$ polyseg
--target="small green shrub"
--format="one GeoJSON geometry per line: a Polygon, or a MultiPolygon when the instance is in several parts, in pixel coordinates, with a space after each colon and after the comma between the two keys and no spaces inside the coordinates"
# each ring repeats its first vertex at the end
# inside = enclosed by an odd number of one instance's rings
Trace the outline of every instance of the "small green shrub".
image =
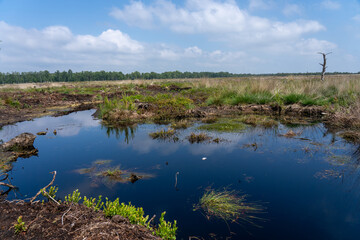
{"type": "Polygon", "coordinates": [[[5,104],[9,105],[16,108],[20,108],[21,105],[19,101],[18,100],[14,100],[10,97],[9,96],[6,100],[5,98],[5,104]]]}
{"type": "Polygon", "coordinates": [[[173,224],[164,220],[164,215],[165,217],[166,212],[163,212],[161,215],[157,229],[155,231],[156,235],[164,239],[169,240],[175,240],[176,238],[177,225],[177,221],[175,220],[173,224]]]}
{"type": "Polygon", "coordinates": [[[89,199],[85,196],[84,195],[83,204],[86,206],[95,210],[96,211],[98,211],[103,207],[104,203],[102,201],[102,197],[103,196],[99,195],[97,200],[96,202],[96,198],[94,198],[90,197],[89,199]]]}
{"type": "Polygon", "coordinates": [[[139,207],[137,208],[130,203],[127,205],[123,203],[119,203],[119,198],[118,198],[113,201],[109,201],[107,197],[106,200],[105,206],[103,211],[106,217],[111,217],[115,215],[120,215],[129,219],[130,223],[135,224],[143,225],[144,226],[148,226],[147,222],[149,217],[148,215],[144,217],[144,213],[143,208],[139,207]]]}
{"type": "Polygon", "coordinates": [[[23,222],[22,216],[19,216],[17,220],[17,223],[14,224],[15,234],[18,234],[22,232],[26,232],[27,230],[27,228],[24,221],[23,222]]]}
{"type": "Polygon", "coordinates": [[[41,193],[43,196],[48,198],[48,199],[52,198],[55,199],[57,191],[58,191],[58,187],[52,186],[50,187],[48,192],[45,191],[45,189],[41,189],[41,193]]]}
{"type": "Polygon", "coordinates": [[[68,196],[65,196],[65,202],[68,203],[72,203],[70,202],[77,203],[81,200],[80,193],[77,188],[72,194],[68,194],[68,196]]]}

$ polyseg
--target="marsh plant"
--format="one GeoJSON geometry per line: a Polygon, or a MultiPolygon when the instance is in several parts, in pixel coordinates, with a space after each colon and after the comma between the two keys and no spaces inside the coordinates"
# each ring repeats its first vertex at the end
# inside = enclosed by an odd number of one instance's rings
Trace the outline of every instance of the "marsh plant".
{"type": "Polygon", "coordinates": [[[170,128],[166,129],[168,130],[162,129],[160,131],[154,132],[149,134],[150,137],[154,139],[159,139],[163,140],[172,138],[175,135],[176,131],[174,129],[170,128]]]}
{"type": "MultiPolygon", "coordinates": [[[[158,224],[152,224],[154,217],[150,219],[148,215],[146,215],[142,207],[136,207],[129,202],[129,204],[121,203],[118,198],[111,202],[107,197],[105,202],[102,201],[102,197],[101,194],[98,198],[88,197],[84,196],[82,204],[96,211],[102,211],[105,216],[110,218],[116,215],[119,215],[128,219],[131,224],[135,224],[144,226],[150,230],[153,234],[167,240],[176,240],[177,222],[175,219],[173,223],[169,221],[165,221],[164,217],[166,212],[162,213],[158,224]]],[[[65,197],[65,203],[73,203],[78,204],[82,198],[80,193],[77,188],[74,192],[65,197]]],[[[22,220],[21,215],[18,220],[18,223],[14,225],[16,231],[21,232],[27,230],[25,224],[22,220]]]]}
{"type": "Polygon", "coordinates": [[[199,143],[210,140],[211,138],[211,137],[204,133],[201,133],[197,134],[192,132],[187,138],[191,144],[195,143],[199,143]]]}
{"type": "Polygon", "coordinates": [[[47,197],[49,201],[51,198],[54,199],[56,198],[56,194],[58,190],[58,187],[54,186],[50,186],[49,190],[48,191],[47,193],[45,190],[46,189],[41,189],[41,192],[42,196],[47,197]]]}
{"type": "Polygon", "coordinates": [[[104,205],[104,203],[102,201],[102,196],[100,195],[99,194],[98,199],[92,197],[88,198],[85,196],[84,195],[83,204],[86,206],[93,209],[93,210],[97,211],[101,210],[101,209],[104,205]]]}
{"type": "Polygon", "coordinates": [[[22,216],[19,216],[17,220],[17,223],[14,224],[14,228],[15,234],[18,234],[22,232],[26,232],[27,230],[27,228],[24,221],[23,222],[22,216]]]}
{"type": "Polygon", "coordinates": [[[144,212],[143,208],[133,206],[131,203],[127,204],[119,202],[119,197],[113,201],[109,201],[106,197],[106,201],[103,211],[106,217],[111,217],[115,215],[120,215],[129,219],[130,223],[144,226],[153,231],[153,234],[163,238],[164,239],[176,239],[177,223],[175,219],[174,223],[165,221],[164,218],[166,212],[163,212],[160,217],[158,226],[153,227],[150,225],[151,221],[148,215],[144,216],[144,212]]]}
{"type": "Polygon", "coordinates": [[[198,129],[202,130],[220,132],[238,132],[243,130],[247,127],[242,122],[234,120],[235,119],[221,119],[223,120],[214,123],[206,124],[199,126],[198,129]]]}
{"type": "Polygon", "coordinates": [[[80,193],[77,188],[72,194],[67,194],[69,195],[65,196],[65,203],[77,203],[81,200],[80,193]]]}
{"type": "Polygon", "coordinates": [[[210,219],[214,217],[222,219],[227,222],[236,222],[243,221],[251,224],[257,226],[253,220],[260,219],[253,214],[261,213],[264,209],[261,205],[247,202],[246,198],[248,195],[240,195],[238,192],[225,189],[221,190],[216,190],[208,188],[200,199],[198,204],[194,205],[194,211],[202,210],[207,218],[210,219]]]}
{"type": "Polygon", "coordinates": [[[191,123],[190,122],[185,120],[180,120],[182,121],[178,121],[171,124],[171,128],[176,129],[185,129],[191,126],[191,123]]]}

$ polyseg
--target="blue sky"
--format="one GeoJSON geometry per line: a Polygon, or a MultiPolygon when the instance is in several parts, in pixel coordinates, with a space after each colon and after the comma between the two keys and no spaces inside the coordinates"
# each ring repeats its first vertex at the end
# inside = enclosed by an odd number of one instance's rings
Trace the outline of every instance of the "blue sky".
{"type": "Polygon", "coordinates": [[[64,0],[60,1],[38,0],[0,0],[0,72],[50,70],[96,71],[101,70],[130,72],[134,71],[147,72],[153,71],[158,72],[178,70],[183,71],[226,71],[237,73],[315,72],[320,71],[321,56],[316,52],[333,52],[328,57],[328,71],[337,71],[360,72],[360,0],[292,0],[287,1],[283,0],[150,0],[146,1],[132,0],[64,0]]]}

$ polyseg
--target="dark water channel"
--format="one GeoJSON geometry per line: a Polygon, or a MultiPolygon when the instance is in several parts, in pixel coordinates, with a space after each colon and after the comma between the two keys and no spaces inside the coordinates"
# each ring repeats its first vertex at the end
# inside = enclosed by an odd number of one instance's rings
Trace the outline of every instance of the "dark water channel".
{"type": "Polygon", "coordinates": [[[12,184],[19,187],[18,191],[9,195],[7,199],[18,198],[27,198],[35,195],[38,190],[48,184],[53,176],[48,173],[54,170],[58,172],[55,183],[60,188],[57,196],[63,199],[65,195],[78,188],[82,195],[95,197],[101,195],[114,199],[119,197],[121,201],[144,207],[146,214],[160,216],[161,211],[167,211],[166,220],[178,220],[178,239],[189,239],[190,236],[197,237],[191,239],[230,239],[358,239],[360,232],[360,212],[359,157],[356,153],[357,146],[347,143],[336,135],[327,133],[322,124],[307,126],[288,127],[281,125],[275,128],[266,129],[258,127],[250,127],[239,133],[212,134],[227,140],[218,144],[214,143],[191,144],[185,139],[192,131],[196,131],[197,124],[188,129],[179,131],[179,142],[153,140],[149,137],[149,133],[162,129],[165,125],[143,124],[133,128],[117,129],[108,129],[92,118],[93,110],[80,112],[57,118],[46,117],[5,127],[0,131],[0,139],[6,141],[23,132],[30,132],[34,133],[48,129],[48,135],[37,137],[34,144],[40,154],[27,159],[18,159],[10,173],[12,184]],[[263,213],[255,215],[262,219],[254,220],[258,226],[245,222],[228,223],[216,218],[207,219],[201,211],[193,211],[193,205],[197,204],[205,189],[210,186],[214,189],[228,188],[247,195],[247,201],[259,203],[266,208],[263,213]],[[94,167],[97,160],[112,160],[105,163],[109,166],[144,174],[148,177],[132,183],[118,183],[102,179],[79,169],[94,167]],[[287,133],[290,129],[300,135],[293,138],[287,138],[279,135],[287,133]],[[179,171],[177,188],[175,188],[175,175],[179,171]],[[55,128],[58,135],[52,134],[55,128]]]}

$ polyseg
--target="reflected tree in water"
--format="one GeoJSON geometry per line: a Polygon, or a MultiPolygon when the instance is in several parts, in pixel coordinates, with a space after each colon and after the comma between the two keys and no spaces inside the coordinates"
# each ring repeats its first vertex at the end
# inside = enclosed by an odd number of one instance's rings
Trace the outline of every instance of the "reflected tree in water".
{"type": "Polygon", "coordinates": [[[102,126],[102,128],[105,127],[106,129],[107,136],[110,137],[113,135],[117,138],[115,139],[120,139],[122,135],[123,137],[124,135],[124,140],[128,145],[129,143],[129,142],[135,138],[135,134],[138,127],[137,125],[132,125],[130,126],[122,126],[116,127],[106,126],[102,126]]]}

